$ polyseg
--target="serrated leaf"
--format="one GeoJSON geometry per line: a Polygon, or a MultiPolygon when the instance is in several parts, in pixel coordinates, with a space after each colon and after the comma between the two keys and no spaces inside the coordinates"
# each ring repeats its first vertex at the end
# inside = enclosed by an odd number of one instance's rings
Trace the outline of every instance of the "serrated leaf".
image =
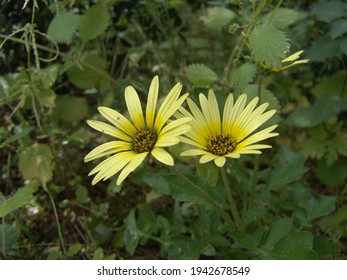
{"type": "Polygon", "coordinates": [[[59,43],[63,43],[70,44],[75,33],[78,27],[80,19],[80,16],[70,12],[63,11],[60,14],[55,16],[51,22],[48,28],[47,35],[51,37],[54,40],[59,43]]]}
{"type": "MultiPolygon", "coordinates": [[[[1,241],[5,241],[5,245],[7,252],[7,254],[11,255],[12,249],[17,242],[19,238],[21,233],[20,232],[17,228],[11,225],[5,224],[4,227],[5,239],[3,239],[3,230],[0,230],[0,239],[1,241]]],[[[0,242],[0,252],[3,252],[3,242],[0,242]]]]}
{"type": "Polygon", "coordinates": [[[189,65],[186,69],[186,74],[188,78],[193,84],[196,87],[210,87],[218,78],[217,74],[212,70],[206,66],[202,64],[191,64],[193,65],[189,65]]]}
{"type": "Polygon", "coordinates": [[[331,26],[331,38],[334,40],[347,32],[347,20],[343,19],[335,21],[334,21],[331,26]]]}
{"type": "Polygon", "coordinates": [[[272,251],[276,243],[286,236],[288,235],[292,228],[293,224],[293,219],[291,218],[283,218],[272,223],[270,226],[269,230],[264,247],[267,251],[272,251]]]}
{"type": "Polygon", "coordinates": [[[307,127],[311,127],[317,125],[326,121],[330,118],[337,115],[341,112],[346,110],[347,106],[342,97],[336,96],[322,95],[317,98],[313,106],[306,108],[298,108],[293,111],[289,116],[286,121],[287,124],[292,126],[304,128],[307,127]]]}
{"type": "MultiPolygon", "coordinates": [[[[283,29],[286,28],[295,23],[303,17],[303,13],[300,12],[296,10],[287,8],[279,8],[276,12],[272,19],[271,24],[275,27],[279,29],[283,29]]],[[[267,24],[269,20],[272,16],[273,15],[273,11],[271,11],[264,15],[261,20],[262,23],[267,24]]]]}
{"type": "Polygon", "coordinates": [[[0,217],[4,217],[10,213],[27,204],[34,198],[33,194],[37,191],[38,187],[38,184],[35,180],[22,188],[18,189],[15,194],[6,200],[1,204],[0,205],[0,217]]]}
{"type": "Polygon", "coordinates": [[[285,33],[275,28],[274,26],[266,24],[262,24],[262,25],[255,27],[252,31],[249,37],[249,45],[251,49],[251,52],[255,60],[262,64],[264,63],[266,67],[273,67],[280,68],[282,65],[282,59],[284,59],[289,49],[288,39],[285,34],[285,33]]]}
{"type": "Polygon", "coordinates": [[[336,197],[332,196],[321,196],[317,198],[319,199],[312,198],[307,204],[307,219],[310,221],[314,219],[322,217],[327,215],[333,211],[334,211],[335,207],[336,197]]]}
{"type": "Polygon", "coordinates": [[[254,64],[245,63],[240,67],[236,70],[232,78],[232,85],[235,90],[236,95],[243,93],[243,92],[248,85],[253,82],[255,77],[257,73],[257,68],[254,64]]]}
{"type": "Polygon", "coordinates": [[[252,236],[244,232],[235,231],[230,234],[236,243],[237,246],[243,248],[253,251],[256,249],[257,245],[255,241],[252,236]]]}
{"type": "Polygon", "coordinates": [[[81,18],[79,28],[82,41],[86,42],[96,38],[102,34],[108,27],[111,23],[110,16],[107,5],[100,1],[97,4],[87,10],[81,18]]]}
{"type": "Polygon", "coordinates": [[[338,246],[327,237],[322,235],[318,236],[315,236],[313,242],[313,249],[317,252],[319,259],[324,259],[328,256],[330,256],[336,254],[338,251],[338,246]]]}
{"type": "Polygon", "coordinates": [[[204,17],[202,19],[205,25],[209,28],[217,29],[221,28],[225,26],[235,17],[235,13],[229,9],[227,9],[223,7],[212,7],[207,9],[207,15],[204,17]]]}
{"type": "Polygon", "coordinates": [[[346,182],[347,176],[347,162],[343,159],[341,158],[329,165],[327,164],[326,160],[319,160],[317,166],[315,170],[315,173],[320,182],[330,187],[338,186],[342,185],[346,182]],[[332,177],[331,174],[335,174],[332,177]]]}
{"type": "Polygon", "coordinates": [[[54,113],[54,116],[59,120],[61,120],[67,122],[80,121],[84,119],[88,116],[89,110],[89,108],[86,99],[83,97],[73,97],[66,95],[62,96],[59,96],[54,113]]]}
{"type": "Polygon", "coordinates": [[[83,89],[89,89],[95,87],[101,88],[107,84],[112,79],[107,71],[108,63],[104,59],[97,55],[92,54],[85,57],[79,62],[80,66],[75,65],[71,67],[67,70],[67,74],[70,81],[77,87],[83,89]]]}
{"type": "MultiPolygon", "coordinates": [[[[26,128],[21,131],[11,136],[3,142],[0,144],[0,148],[4,148],[11,144],[12,143],[19,140],[29,134],[32,130],[32,128],[26,128]]],[[[1,136],[0,134],[0,140],[2,137],[1,136]]]]}
{"type": "Polygon", "coordinates": [[[28,180],[39,179],[43,183],[48,182],[52,177],[52,164],[53,156],[51,150],[49,146],[45,144],[39,144],[35,143],[34,145],[28,147],[20,153],[19,158],[19,168],[24,178],[28,180]]]}
{"type": "Polygon", "coordinates": [[[135,210],[133,209],[132,209],[129,214],[127,218],[124,221],[125,228],[124,235],[124,240],[126,249],[129,254],[133,255],[138,245],[141,236],[138,230],[136,222],[135,214],[135,210]]]}
{"type": "Polygon", "coordinates": [[[345,16],[346,12],[347,5],[341,1],[330,1],[324,2],[316,3],[312,6],[312,11],[314,15],[316,15],[319,20],[329,23],[335,19],[339,18],[340,17],[345,16]]]}
{"type": "Polygon", "coordinates": [[[267,185],[268,189],[278,190],[291,183],[301,178],[309,169],[303,166],[305,160],[302,155],[290,149],[285,147],[281,147],[277,153],[275,159],[275,168],[269,172],[267,180],[267,185]]]}
{"type": "Polygon", "coordinates": [[[288,235],[277,243],[276,244],[272,254],[273,259],[292,260],[300,260],[317,259],[316,253],[312,250],[313,244],[313,237],[311,233],[307,232],[297,232],[288,235]]]}

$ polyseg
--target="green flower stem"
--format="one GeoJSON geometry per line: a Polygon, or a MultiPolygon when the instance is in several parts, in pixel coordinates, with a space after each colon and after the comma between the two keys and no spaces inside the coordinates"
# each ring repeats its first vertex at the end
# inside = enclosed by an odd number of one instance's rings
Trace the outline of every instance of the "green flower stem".
{"type": "Polygon", "coordinates": [[[259,155],[255,155],[254,160],[254,167],[252,180],[250,190],[249,198],[248,209],[250,209],[253,207],[254,203],[254,195],[256,191],[256,188],[258,180],[258,174],[259,168],[260,156],[259,155]]]}
{"type": "Polygon", "coordinates": [[[6,244],[5,227],[5,217],[2,217],[2,257],[5,261],[7,258],[6,248],[6,244]]]}
{"type": "Polygon", "coordinates": [[[174,168],[173,167],[169,167],[169,169],[173,171],[176,175],[191,186],[194,190],[197,193],[214,207],[216,211],[218,211],[225,221],[229,226],[231,230],[234,230],[235,226],[233,222],[227,213],[222,209],[218,203],[198,186],[188,178],[182,173],[174,168]]]}
{"type": "Polygon", "coordinates": [[[55,218],[58,232],[60,243],[61,248],[63,252],[63,255],[66,256],[66,252],[64,242],[62,233],[59,220],[58,215],[56,208],[56,206],[53,198],[51,194],[47,188],[45,183],[43,181],[43,187],[48,194],[50,198],[51,203],[53,208],[55,218]]]}
{"type": "Polygon", "coordinates": [[[232,195],[231,189],[229,183],[227,176],[225,167],[222,167],[221,170],[222,177],[226,193],[227,193],[228,201],[229,201],[230,209],[234,218],[237,230],[242,230],[242,226],[240,216],[237,209],[235,200],[234,199],[232,195]]]}

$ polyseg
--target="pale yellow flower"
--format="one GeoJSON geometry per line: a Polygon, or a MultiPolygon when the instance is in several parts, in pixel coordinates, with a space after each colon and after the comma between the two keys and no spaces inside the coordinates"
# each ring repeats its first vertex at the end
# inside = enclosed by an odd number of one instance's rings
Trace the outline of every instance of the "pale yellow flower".
{"type": "Polygon", "coordinates": [[[189,94],[187,93],[179,97],[183,85],[177,83],[171,90],[157,112],[157,106],[159,87],[159,79],[156,75],[152,81],[149,90],[146,111],[146,116],[144,117],[139,97],[135,90],[132,86],[128,86],[125,90],[125,99],[131,121],[115,110],[105,107],[99,107],[98,109],[102,116],[113,125],[94,120],[89,120],[88,124],[95,129],[101,132],[115,137],[117,140],[105,143],[97,147],[85,156],[85,162],[90,161],[108,155],[112,155],[96,166],[88,175],[92,175],[96,174],[92,182],[93,185],[102,180],[106,180],[120,171],[121,172],[117,180],[117,185],[121,184],[126,177],[140,165],[148,154],[152,154],[157,160],[167,165],[173,165],[174,161],[172,157],[163,147],[171,146],[177,144],[179,140],[178,136],[188,131],[191,127],[187,124],[191,119],[187,117],[181,118],[167,123],[169,119],[183,103],[189,94]]]}
{"type": "Polygon", "coordinates": [[[209,89],[208,98],[201,93],[199,97],[201,109],[188,97],[187,102],[191,113],[183,107],[179,109],[178,117],[185,117],[192,118],[190,124],[192,129],[180,137],[182,142],[195,146],[196,148],[187,150],[181,153],[181,156],[201,156],[200,163],[205,163],[213,160],[217,166],[222,167],[225,163],[227,158],[239,158],[241,154],[261,154],[261,149],[270,148],[272,146],[257,143],[268,138],[273,137],[279,134],[272,132],[278,125],[273,125],[257,132],[254,132],[275,114],[275,110],[265,111],[269,103],[265,103],[256,108],[259,98],[255,96],[246,107],[247,95],[243,94],[234,102],[234,96],[231,94],[227,97],[223,113],[222,120],[221,118],[217,100],[213,91],[209,89]]]}
{"type": "Polygon", "coordinates": [[[264,65],[266,64],[261,64],[261,67],[268,70],[272,72],[278,72],[283,70],[294,66],[300,64],[307,64],[309,61],[309,59],[307,59],[297,60],[301,57],[299,56],[305,51],[301,50],[293,54],[282,60],[283,66],[279,68],[277,67],[271,66],[271,67],[264,65]]]}

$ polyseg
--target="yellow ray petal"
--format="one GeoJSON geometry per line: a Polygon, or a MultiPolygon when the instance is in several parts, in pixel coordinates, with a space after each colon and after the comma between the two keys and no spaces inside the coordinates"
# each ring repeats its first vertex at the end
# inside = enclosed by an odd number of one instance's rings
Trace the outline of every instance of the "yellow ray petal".
{"type": "Polygon", "coordinates": [[[159,161],[167,165],[172,166],[174,165],[174,161],[171,155],[163,149],[159,147],[156,147],[152,150],[151,154],[159,161]]]}
{"type": "Polygon", "coordinates": [[[206,163],[213,160],[219,156],[214,155],[210,153],[204,155],[200,158],[199,162],[203,164],[204,163],[206,163]]]}
{"type": "Polygon", "coordinates": [[[114,153],[126,150],[130,150],[132,145],[128,142],[122,141],[112,141],[103,144],[95,148],[91,151],[85,156],[84,161],[87,162],[96,159],[109,153],[114,153]]]}
{"type": "Polygon", "coordinates": [[[93,120],[88,120],[87,123],[93,128],[103,133],[107,134],[125,141],[131,142],[132,140],[132,138],[131,137],[115,127],[105,123],[99,121],[93,120]]]}
{"type": "Polygon", "coordinates": [[[196,156],[201,155],[210,154],[210,153],[201,149],[190,149],[185,151],[184,151],[179,155],[182,156],[196,156]]]}
{"type": "Polygon", "coordinates": [[[149,90],[147,103],[146,110],[146,124],[148,128],[153,128],[154,124],[154,120],[156,113],[156,109],[158,97],[159,89],[159,80],[158,76],[155,76],[152,81],[149,90]]]}
{"type": "Polygon", "coordinates": [[[131,118],[133,123],[138,130],[145,128],[145,123],[143,115],[143,113],[140,100],[137,93],[133,87],[132,86],[128,86],[125,90],[125,98],[127,107],[131,118]]]}
{"type": "Polygon", "coordinates": [[[128,175],[132,172],[142,163],[146,156],[147,156],[148,152],[144,152],[144,153],[137,154],[130,162],[127,166],[124,167],[117,180],[117,185],[120,185],[128,175]]]}
{"type": "Polygon", "coordinates": [[[223,167],[226,161],[226,158],[224,156],[220,156],[214,159],[215,164],[219,167],[223,167]]]}

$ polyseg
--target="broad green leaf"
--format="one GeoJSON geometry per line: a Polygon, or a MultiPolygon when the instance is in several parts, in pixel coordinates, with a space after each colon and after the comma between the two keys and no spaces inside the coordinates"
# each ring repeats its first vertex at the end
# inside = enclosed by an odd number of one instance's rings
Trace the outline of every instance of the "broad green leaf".
{"type": "Polygon", "coordinates": [[[346,3],[344,3],[341,1],[321,1],[323,2],[316,3],[312,5],[312,11],[315,16],[320,20],[329,23],[335,19],[342,17],[346,15],[347,7],[346,3]]]}
{"type": "Polygon", "coordinates": [[[54,113],[54,116],[59,120],[61,120],[67,122],[80,121],[84,119],[88,116],[89,112],[89,108],[86,99],[83,97],[73,97],[66,95],[62,96],[59,96],[54,113]]]}
{"type": "Polygon", "coordinates": [[[235,90],[235,93],[238,95],[244,92],[245,88],[251,83],[253,82],[255,77],[257,73],[257,68],[254,64],[245,63],[240,67],[236,70],[232,78],[232,86],[235,90]]]}
{"type": "MultiPolygon", "coordinates": [[[[75,65],[71,67],[67,70],[67,75],[70,81],[77,87],[83,89],[89,89],[95,87],[101,89],[107,86],[112,79],[107,71],[108,62],[99,56],[91,54],[92,55],[88,55],[79,61],[79,66],[75,65]]],[[[70,60],[67,64],[71,63],[70,60]]]]}
{"type": "Polygon", "coordinates": [[[56,95],[54,91],[50,89],[43,89],[37,88],[36,95],[38,101],[41,105],[43,107],[49,108],[53,108],[55,105],[56,95]]]}
{"type": "Polygon", "coordinates": [[[255,27],[252,31],[249,37],[249,45],[251,49],[251,52],[254,58],[258,63],[263,64],[268,67],[272,67],[273,66],[279,68],[282,66],[282,60],[285,58],[286,54],[289,50],[289,46],[288,39],[285,34],[285,33],[275,28],[274,26],[266,24],[262,24],[262,25],[255,27]]]}
{"type": "Polygon", "coordinates": [[[205,248],[209,245],[208,242],[201,241],[192,239],[191,237],[180,235],[176,235],[178,236],[172,236],[170,239],[170,245],[167,250],[169,255],[169,259],[178,260],[197,260],[204,249],[205,248]]]}
{"type": "Polygon", "coordinates": [[[288,235],[292,228],[293,224],[293,218],[283,218],[272,223],[270,226],[269,230],[264,247],[267,251],[272,251],[276,243],[286,236],[288,235]]]}
{"type": "Polygon", "coordinates": [[[346,55],[347,55],[347,38],[346,36],[339,42],[340,46],[340,50],[346,55]]]}
{"type": "Polygon", "coordinates": [[[313,240],[313,249],[316,251],[319,258],[320,259],[326,259],[326,258],[335,254],[338,252],[338,246],[331,241],[328,237],[321,235],[317,236],[315,236],[313,240]]]}
{"type": "Polygon", "coordinates": [[[287,119],[286,122],[289,125],[302,128],[315,126],[326,121],[330,118],[337,115],[341,112],[346,110],[347,106],[342,97],[336,96],[322,95],[317,98],[313,106],[306,108],[298,108],[293,111],[287,119]]]}
{"type": "MultiPolygon", "coordinates": [[[[8,255],[12,255],[13,248],[16,244],[20,236],[20,231],[15,227],[11,225],[7,224],[6,223],[4,227],[5,239],[5,244],[7,252],[8,255]]],[[[0,252],[3,252],[3,237],[2,224],[0,224],[0,248],[0,252]]]]}
{"type": "Polygon", "coordinates": [[[306,260],[317,259],[316,253],[312,250],[313,244],[313,238],[312,233],[308,232],[298,232],[289,234],[278,242],[276,244],[272,253],[272,259],[293,260],[306,260]]]}
{"type": "Polygon", "coordinates": [[[311,90],[314,96],[319,97],[317,96],[324,95],[328,95],[345,96],[345,100],[346,100],[347,92],[347,87],[344,86],[345,76],[346,75],[344,70],[340,70],[342,71],[338,71],[331,75],[327,75],[322,77],[314,86],[311,90]]]}
{"type": "Polygon", "coordinates": [[[137,226],[140,231],[149,235],[153,234],[154,232],[158,230],[159,225],[154,214],[152,209],[151,208],[148,204],[140,204],[142,205],[138,205],[138,211],[137,226]]]}
{"type": "Polygon", "coordinates": [[[78,253],[79,253],[82,248],[82,245],[79,243],[75,243],[71,245],[68,250],[67,255],[68,257],[72,257],[76,255],[78,253]]]}
{"type": "Polygon", "coordinates": [[[302,155],[290,149],[285,147],[281,147],[275,157],[274,169],[270,171],[267,180],[267,185],[268,189],[279,190],[289,184],[301,178],[309,169],[303,166],[305,160],[302,155]]]}
{"type": "Polygon", "coordinates": [[[4,217],[9,214],[21,207],[27,204],[32,200],[33,200],[34,196],[33,194],[38,190],[38,185],[37,181],[33,181],[27,185],[22,188],[18,189],[15,194],[6,200],[1,204],[0,205],[0,217],[4,217]]]}
{"type": "Polygon", "coordinates": [[[334,40],[347,32],[347,20],[343,19],[341,19],[333,22],[331,28],[331,38],[334,40]]]}
{"type": "Polygon", "coordinates": [[[339,48],[340,48],[338,42],[334,41],[332,41],[330,37],[326,36],[325,37],[321,37],[318,39],[312,42],[311,46],[308,50],[307,53],[307,57],[310,61],[311,62],[323,62],[328,59],[335,57],[340,54],[339,48]]]}
{"type": "Polygon", "coordinates": [[[242,219],[242,225],[245,226],[257,220],[262,217],[266,214],[267,210],[266,208],[262,208],[258,207],[260,208],[253,208],[247,211],[244,215],[242,219]]]}
{"type": "Polygon", "coordinates": [[[336,214],[334,214],[330,220],[330,226],[335,229],[343,227],[343,226],[340,225],[344,223],[347,221],[347,205],[345,205],[336,210],[336,214]]]}
{"type": "Polygon", "coordinates": [[[49,146],[45,144],[38,144],[36,143],[31,146],[27,147],[25,150],[20,153],[19,158],[19,168],[24,178],[28,180],[39,179],[43,183],[48,182],[52,177],[52,166],[53,156],[51,150],[49,146]]]}
{"type": "Polygon", "coordinates": [[[77,203],[84,204],[90,201],[90,198],[88,194],[88,189],[86,187],[79,185],[76,190],[75,192],[76,198],[77,203]]]}
{"type": "Polygon", "coordinates": [[[233,239],[236,243],[236,246],[247,249],[251,251],[253,251],[256,249],[257,245],[253,237],[248,234],[244,232],[236,231],[235,231],[231,233],[231,235],[233,239]]]}
{"type": "Polygon", "coordinates": [[[95,249],[93,257],[93,260],[103,260],[104,258],[104,253],[102,248],[100,247],[99,247],[95,249]]]}
{"type": "Polygon", "coordinates": [[[335,207],[336,197],[332,196],[319,196],[318,199],[312,198],[307,204],[307,216],[309,221],[310,221],[317,218],[325,216],[334,211],[335,207]]]}
{"type": "Polygon", "coordinates": [[[124,221],[125,228],[124,235],[124,240],[126,249],[129,254],[133,255],[138,245],[141,236],[138,230],[136,222],[135,214],[135,210],[133,209],[132,209],[129,214],[127,218],[124,221]]]}
{"type": "Polygon", "coordinates": [[[219,173],[220,175],[219,169],[214,163],[208,162],[210,163],[202,164],[197,164],[197,173],[202,179],[206,180],[209,184],[210,185],[214,187],[217,185],[219,178],[219,173]]]}
{"type": "Polygon", "coordinates": [[[111,22],[110,14],[107,6],[104,2],[100,1],[98,3],[87,10],[81,18],[79,28],[82,41],[86,42],[96,38],[102,34],[107,29],[111,22]]]}
{"type": "Polygon", "coordinates": [[[227,25],[231,20],[235,18],[235,13],[231,10],[227,9],[223,7],[211,7],[207,9],[207,15],[202,18],[202,19],[204,23],[208,28],[217,29],[221,28],[227,25]]]}
{"type": "MultiPolygon", "coordinates": [[[[19,140],[29,134],[32,130],[32,128],[26,128],[21,131],[11,136],[3,142],[0,144],[0,148],[4,148],[8,146],[12,143],[19,140]]],[[[1,140],[1,135],[0,138],[1,140]]]]}
{"type": "Polygon", "coordinates": [[[319,160],[317,166],[315,170],[315,173],[320,182],[330,187],[338,186],[342,185],[346,182],[347,176],[347,163],[344,159],[340,158],[338,160],[333,163],[329,165],[328,165],[324,159],[319,160]],[[332,176],[330,175],[335,174],[332,176]]]}
{"type": "MultiPolygon", "coordinates": [[[[276,12],[272,19],[271,24],[275,27],[279,29],[284,29],[295,23],[302,18],[304,14],[300,12],[297,10],[286,8],[279,8],[276,12]]],[[[273,10],[269,12],[261,18],[261,22],[265,24],[267,24],[272,16],[273,14],[273,10]]]]}
{"type": "Polygon", "coordinates": [[[202,64],[191,64],[193,65],[189,65],[186,69],[186,74],[190,82],[192,82],[195,87],[210,87],[218,78],[217,74],[212,70],[206,66],[202,64]]]}
{"type": "Polygon", "coordinates": [[[63,43],[70,44],[72,40],[73,36],[77,30],[79,24],[80,18],[80,16],[70,12],[69,12],[64,11],[54,17],[50,24],[48,28],[47,35],[51,37],[54,40],[59,43],[63,43]]]}

